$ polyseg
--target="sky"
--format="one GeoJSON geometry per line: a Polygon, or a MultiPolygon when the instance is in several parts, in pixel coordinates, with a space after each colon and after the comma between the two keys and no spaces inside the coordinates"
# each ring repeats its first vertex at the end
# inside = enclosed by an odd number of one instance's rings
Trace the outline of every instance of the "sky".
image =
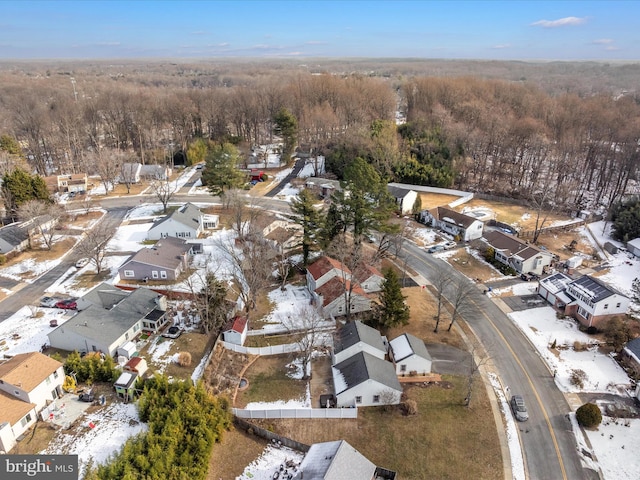
{"type": "Polygon", "coordinates": [[[640,1],[528,1],[512,0],[496,1],[354,0],[224,1],[1,1],[0,5],[0,59],[102,59],[203,58],[311,58],[330,57],[487,59],[506,60],[637,60],[640,56],[640,35],[637,26],[640,15],[640,1]]]}

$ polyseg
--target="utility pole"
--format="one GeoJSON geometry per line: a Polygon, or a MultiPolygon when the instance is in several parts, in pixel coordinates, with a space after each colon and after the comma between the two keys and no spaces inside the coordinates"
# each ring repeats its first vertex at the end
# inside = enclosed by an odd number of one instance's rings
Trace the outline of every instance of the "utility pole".
{"type": "Polygon", "coordinates": [[[76,85],[76,81],[74,77],[70,77],[70,80],[72,85],[74,96],[74,100],[77,104],[77,93],[75,85],[76,85]]]}

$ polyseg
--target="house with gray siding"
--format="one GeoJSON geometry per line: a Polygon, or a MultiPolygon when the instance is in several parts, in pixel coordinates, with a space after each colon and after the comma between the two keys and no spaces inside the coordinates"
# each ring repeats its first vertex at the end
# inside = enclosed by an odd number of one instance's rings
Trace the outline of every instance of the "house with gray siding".
{"type": "Polygon", "coordinates": [[[147,234],[147,238],[151,240],[157,240],[168,237],[176,237],[186,239],[197,239],[199,235],[203,232],[205,228],[203,215],[197,207],[191,203],[187,203],[153,223],[147,234]]]}
{"type": "Polygon", "coordinates": [[[130,281],[164,280],[169,281],[175,281],[181,273],[187,269],[192,250],[192,246],[182,239],[174,237],[169,237],[158,240],[154,246],[141,249],[124,262],[118,271],[121,280],[130,281]]]}

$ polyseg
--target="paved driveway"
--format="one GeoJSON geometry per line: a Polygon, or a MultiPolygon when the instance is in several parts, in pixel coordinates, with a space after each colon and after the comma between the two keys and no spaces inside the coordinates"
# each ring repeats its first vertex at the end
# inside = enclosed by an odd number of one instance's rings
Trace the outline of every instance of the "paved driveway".
{"type": "Polygon", "coordinates": [[[443,344],[426,344],[427,349],[432,358],[432,371],[441,374],[464,375],[468,375],[470,370],[470,364],[469,366],[470,357],[469,353],[451,346],[443,344]]]}

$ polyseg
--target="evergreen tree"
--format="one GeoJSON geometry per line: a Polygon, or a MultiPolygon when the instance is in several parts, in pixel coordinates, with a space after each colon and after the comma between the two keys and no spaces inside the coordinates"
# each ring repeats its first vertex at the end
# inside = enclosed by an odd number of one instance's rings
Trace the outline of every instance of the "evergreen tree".
{"type": "Polygon", "coordinates": [[[296,216],[293,218],[294,222],[301,226],[303,230],[302,242],[303,264],[307,265],[310,253],[316,245],[318,241],[318,235],[321,223],[321,216],[314,204],[315,199],[313,193],[307,189],[303,189],[291,202],[290,208],[296,216]]]}
{"type": "Polygon", "coordinates": [[[246,174],[239,169],[240,159],[238,149],[230,143],[226,143],[212,147],[206,158],[206,166],[202,173],[202,181],[203,185],[207,186],[212,195],[218,196],[223,194],[225,189],[241,188],[246,181],[246,174]]]}
{"type": "Polygon", "coordinates": [[[380,294],[380,304],[376,310],[376,320],[379,326],[389,328],[401,325],[406,325],[409,321],[410,311],[408,305],[405,304],[406,297],[402,295],[399,277],[393,269],[389,268],[384,271],[384,281],[382,285],[382,290],[380,294]]]}
{"type": "Polygon", "coordinates": [[[620,202],[612,207],[611,215],[613,231],[613,237],[617,240],[624,242],[640,237],[640,197],[634,197],[624,202],[620,202]]]}
{"type": "Polygon", "coordinates": [[[284,107],[278,111],[273,120],[274,124],[274,133],[283,138],[283,149],[281,159],[285,161],[289,165],[291,158],[296,146],[297,140],[298,125],[295,116],[284,107]]]}
{"type": "Polygon", "coordinates": [[[15,219],[17,218],[17,211],[19,207],[29,200],[39,200],[51,202],[50,196],[43,178],[38,175],[32,175],[19,168],[17,168],[9,173],[5,173],[2,178],[2,188],[6,211],[15,219]]]}

